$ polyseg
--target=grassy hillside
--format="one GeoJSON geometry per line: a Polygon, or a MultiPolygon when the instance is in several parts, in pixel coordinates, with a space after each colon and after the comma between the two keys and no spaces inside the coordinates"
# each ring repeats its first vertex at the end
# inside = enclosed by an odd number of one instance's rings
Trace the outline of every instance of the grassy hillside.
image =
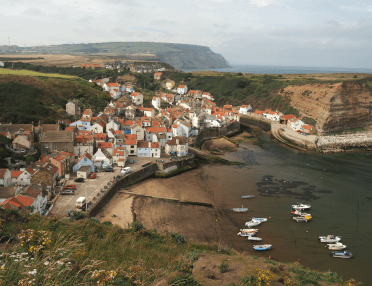
{"type": "Polygon", "coordinates": [[[325,74],[303,75],[257,75],[251,74],[245,75],[238,73],[196,72],[191,73],[173,72],[168,75],[172,80],[176,81],[176,84],[182,83],[186,83],[189,89],[197,89],[210,92],[214,97],[218,105],[222,105],[227,103],[234,105],[249,104],[255,109],[263,109],[270,108],[273,110],[279,110],[286,114],[292,113],[298,115],[298,111],[291,106],[289,98],[278,95],[279,91],[289,85],[299,85],[319,83],[331,83],[340,82],[346,80],[358,80],[365,77],[367,81],[368,75],[342,74],[325,74]]]}
{"type": "Polygon", "coordinates": [[[99,111],[103,109],[110,100],[110,96],[106,93],[102,92],[102,89],[87,81],[74,77],[59,78],[55,77],[49,77],[50,73],[46,76],[0,75],[0,121],[10,123],[31,123],[32,121],[36,124],[39,120],[43,123],[52,123],[60,119],[69,118],[65,113],[65,107],[68,100],[72,98],[77,98],[81,103],[81,108],[87,108],[91,107],[94,110],[99,111]]]}
{"type": "Polygon", "coordinates": [[[269,285],[276,280],[278,285],[342,285],[342,279],[336,273],[330,272],[322,273],[310,270],[298,264],[287,264],[238,253],[215,244],[201,244],[191,240],[185,241],[181,234],[173,233],[166,235],[160,234],[155,230],[145,230],[140,223],[133,223],[130,229],[124,230],[107,222],[100,223],[96,218],[75,221],[59,220],[39,216],[19,215],[16,211],[0,210],[0,235],[1,285],[186,285],[212,285],[205,281],[211,281],[216,285],[269,285]],[[210,266],[210,262],[203,265],[203,260],[199,258],[198,254],[213,258],[213,263],[218,263],[214,274],[201,270],[210,266]]]}
{"type": "Polygon", "coordinates": [[[75,78],[74,76],[64,75],[56,73],[47,73],[49,74],[37,72],[29,70],[18,70],[4,69],[0,69],[0,76],[3,75],[13,75],[28,76],[47,77],[67,78],[75,78]]]}

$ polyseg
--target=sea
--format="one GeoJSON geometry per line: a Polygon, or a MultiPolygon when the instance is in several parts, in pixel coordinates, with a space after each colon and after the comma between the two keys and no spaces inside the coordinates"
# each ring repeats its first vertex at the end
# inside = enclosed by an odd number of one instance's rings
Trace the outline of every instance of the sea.
{"type": "MultiPolygon", "coordinates": [[[[214,191],[216,196],[221,196],[219,208],[227,210],[244,205],[250,209],[246,214],[235,213],[229,214],[230,224],[243,228],[249,217],[266,217],[268,221],[255,228],[260,229],[256,236],[263,238],[262,243],[274,245],[271,250],[257,254],[284,262],[292,262],[296,261],[313,269],[336,272],[347,279],[354,278],[366,285],[372,285],[370,270],[372,262],[372,151],[330,154],[308,153],[288,148],[273,141],[267,133],[261,132],[258,137],[260,144],[241,144],[239,149],[235,152],[226,153],[223,158],[233,161],[242,162],[245,166],[221,166],[212,170],[216,174],[214,191]],[[318,236],[336,235],[342,237],[342,242],[355,257],[351,259],[341,259],[332,257],[329,249],[325,247],[327,243],[320,243],[318,236]],[[308,212],[313,216],[311,222],[296,223],[290,214],[291,206],[298,202],[311,204],[311,208],[308,212]],[[240,195],[255,195],[254,199],[246,200],[240,199],[240,195]]],[[[248,242],[242,237],[236,237],[232,246],[240,250],[249,249],[258,242],[248,242]]]]}
{"type": "Polygon", "coordinates": [[[330,67],[313,67],[291,66],[275,66],[253,65],[235,65],[230,68],[210,69],[184,69],[183,72],[200,71],[208,71],[227,72],[238,73],[265,74],[304,74],[327,73],[368,73],[372,74],[372,69],[366,68],[352,68],[330,67]]]}

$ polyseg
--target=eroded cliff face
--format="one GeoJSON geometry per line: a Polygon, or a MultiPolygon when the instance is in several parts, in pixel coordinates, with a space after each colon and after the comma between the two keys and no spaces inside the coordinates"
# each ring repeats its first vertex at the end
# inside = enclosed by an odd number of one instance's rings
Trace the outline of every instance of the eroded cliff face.
{"type": "Polygon", "coordinates": [[[352,82],[344,82],[333,84],[311,84],[300,86],[288,86],[279,93],[282,96],[288,96],[291,100],[291,105],[299,111],[302,117],[311,117],[317,121],[316,128],[320,134],[346,129],[369,126],[372,120],[371,110],[372,98],[370,89],[364,82],[358,81],[352,82]]]}

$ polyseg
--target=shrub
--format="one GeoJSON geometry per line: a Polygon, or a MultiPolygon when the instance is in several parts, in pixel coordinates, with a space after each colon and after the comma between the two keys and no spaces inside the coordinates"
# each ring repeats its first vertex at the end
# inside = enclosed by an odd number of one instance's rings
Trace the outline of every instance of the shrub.
{"type": "Polygon", "coordinates": [[[85,217],[86,217],[84,213],[77,211],[75,211],[70,217],[70,221],[80,220],[81,219],[85,219],[85,217]]]}
{"type": "Polygon", "coordinates": [[[97,218],[93,217],[92,216],[89,220],[94,222],[98,224],[100,224],[100,222],[97,218]]]}
{"type": "Polygon", "coordinates": [[[104,221],[102,224],[102,225],[111,226],[113,225],[111,221],[104,221]]]}
{"type": "Polygon", "coordinates": [[[179,276],[178,276],[171,281],[170,284],[172,286],[199,286],[200,284],[196,281],[188,274],[187,275],[179,276]]]}
{"type": "Polygon", "coordinates": [[[227,261],[225,260],[223,260],[222,263],[218,267],[220,271],[220,273],[224,273],[228,271],[229,267],[229,265],[227,261]]]}
{"type": "Polygon", "coordinates": [[[173,239],[179,244],[181,244],[185,243],[185,240],[183,235],[181,234],[176,233],[172,233],[170,234],[173,239]]]}
{"type": "Polygon", "coordinates": [[[140,223],[135,221],[135,223],[134,221],[131,225],[131,227],[134,231],[138,232],[144,229],[144,226],[140,223]]]}

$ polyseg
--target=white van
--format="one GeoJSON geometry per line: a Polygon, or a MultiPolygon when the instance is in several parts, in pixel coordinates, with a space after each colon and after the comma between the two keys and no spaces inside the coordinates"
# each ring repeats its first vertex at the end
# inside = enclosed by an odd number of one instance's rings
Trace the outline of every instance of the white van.
{"type": "Polygon", "coordinates": [[[86,197],[79,197],[76,201],[75,207],[79,209],[85,209],[86,205],[86,197]]]}
{"type": "Polygon", "coordinates": [[[121,174],[124,175],[130,173],[131,173],[131,167],[126,167],[121,169],[121,174]]]}

